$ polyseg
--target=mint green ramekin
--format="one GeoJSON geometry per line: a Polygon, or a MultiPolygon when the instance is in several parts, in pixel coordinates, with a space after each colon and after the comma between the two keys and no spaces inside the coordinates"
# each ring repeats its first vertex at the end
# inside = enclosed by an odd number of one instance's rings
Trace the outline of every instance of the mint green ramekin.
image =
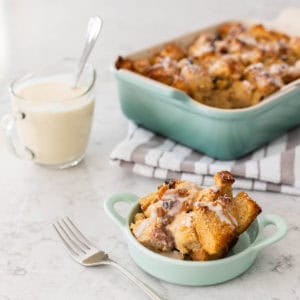
{"type": "Polygon", "coordinates": [[[135,213],[139,211],[138,196],[130,193],[120,193],[114,195],[106,200],[104,204],[105,211],[120,228],[125,236],[127,240],[129,252],[135,263],[145,271],[155,277],[173,283],[182,285],[197,286],[210,285],[220,283],[231,279],[243,273],[251,266],[260,250],[268,245],[272,244],[283,238],[286,234],[287,230],[287,226],[283,219],[276,215],[263,215],[258,217],[246,231],[239,238],[239,240],[229,255],[225,258],[212,261],[199,262],[193,261],[185,261],[169,258],[156,253],[148,249],[138,242],[132,234],[129,227],[135,213]],[[116,210],[114,206],[120,202],[127,203],[130,207],[127,217],[121,216],[116,210]],[[276,226],[277,231],[268,237],[264,237],[263,232],[264,228],[270,224],[276,226]]]}

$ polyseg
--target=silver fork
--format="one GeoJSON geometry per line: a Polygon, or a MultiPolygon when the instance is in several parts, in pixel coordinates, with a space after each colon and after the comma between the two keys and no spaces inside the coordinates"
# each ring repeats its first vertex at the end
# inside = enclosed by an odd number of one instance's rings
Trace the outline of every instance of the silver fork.
{"type": "Polygon", "coordinates": [[[156,300],[161,300],[163,299],[144,283],[126,269],[116,262],[110,259],[108,255],[103,251],[96,248],[82,233],[74,224],[69,217],[60,220],[53,224],[54,228],[59,236],[66,247],[69,253],[74,260],[82,265],[87,267],[103,265],[111,265],[115,267],[129,279],[142,289],[151,299],[156,300]]]}

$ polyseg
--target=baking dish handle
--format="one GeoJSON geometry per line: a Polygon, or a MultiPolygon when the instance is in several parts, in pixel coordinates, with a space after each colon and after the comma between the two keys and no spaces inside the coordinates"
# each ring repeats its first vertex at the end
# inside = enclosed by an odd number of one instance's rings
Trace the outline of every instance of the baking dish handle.
{"type": "Polygon", "coordinates": [[[259,230],[260,230],[258,238],[256,240],[251,247],[252,250],[259,250],[282,239],[286,234],[287,232],[287,226],[286,222],[280,217],[281,216],[268,214],[269,215],[263,215],[260,219],[260,223],[259,221],[260,226],[259,230]],[[276,227],[276,232],[272,234],[272,235],[268,237],[264,237],[263,234],[263,229],[269,225],[275,225],[276,227]]]}
{"type": "Polygon", "coordinates": [[[182,101],[187,101],[189,100],[189,96],[185,93],[184,92],[177,89],[153,80],[149,78],[139,75],[127,70],[121,69],[120,70],[116,70],[114,71],[116,78],[123,80],[135,85],[142,86],[143,86],[143,89],[147,89],[153,91],[153,90],[166,97],[176,99],[182,101]]]}
{"type": "Polygon", "coordinates": [[[138,196],[135,195],[131,193],[117,193],[119,194],[115,194],[109,198],[104,202],[104,209],[105,211],[108,215],[121,229],[125,229],[126,227],[126,218],[119,214],[115,208],[115,204],[118,203],[122,202],[127,204],[131,207],[128,209],[131,209],[138,201],[138,196]]]}

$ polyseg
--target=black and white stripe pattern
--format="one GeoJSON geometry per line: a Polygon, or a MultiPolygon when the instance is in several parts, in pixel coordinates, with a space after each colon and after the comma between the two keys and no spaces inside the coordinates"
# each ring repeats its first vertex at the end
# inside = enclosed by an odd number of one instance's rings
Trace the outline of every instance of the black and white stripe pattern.
{"type": "Polygon", "coordinates": [[[225,161],[215,160],[211,158],[175,142],[147,130],[143,128],[130,123],[129,132],[125,140],[120,143],[113,151],[111,155],[111,161],[120,166],[127,168],[140,175],[162,179],[171,178],[183,178],[198,182],[204,185],[208,185],[212,183],[214,173],[224,169],[229,170],[235,175],[236,179],[235,187],[243,189],[279,192],[290,194],[300,195],[300,127],[294,129],[268,144],[264,147],[243,158],[233,161],[225,161]]]}

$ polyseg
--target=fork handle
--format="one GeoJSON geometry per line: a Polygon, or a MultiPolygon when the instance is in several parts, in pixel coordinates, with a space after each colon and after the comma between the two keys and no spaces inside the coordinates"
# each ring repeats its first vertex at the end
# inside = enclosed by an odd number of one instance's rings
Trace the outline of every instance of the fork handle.
{"type": "Polygon", "coordinates": [[[156,300],[163,300],[163,298],[161,297],[149,287],[135,276],[122,266],[116,262],[110,259],[107,259],[105,263],[113,266],[126,276],[129,279],[133,282],[145,292],[151,299],[156,300]]]}

